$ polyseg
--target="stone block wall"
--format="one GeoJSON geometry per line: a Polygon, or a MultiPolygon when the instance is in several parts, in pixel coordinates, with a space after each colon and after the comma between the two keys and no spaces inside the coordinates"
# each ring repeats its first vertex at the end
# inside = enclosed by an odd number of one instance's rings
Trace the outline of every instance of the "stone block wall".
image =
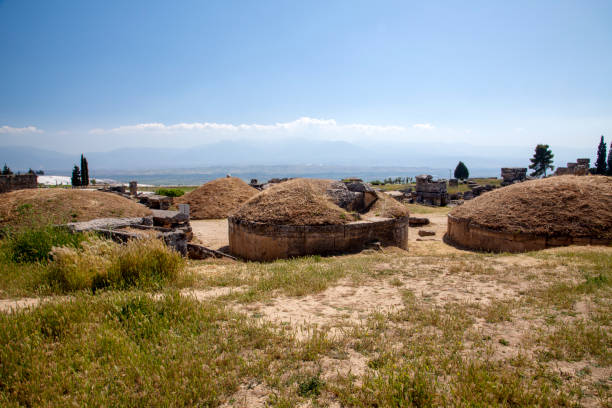
{"type": "Polygon", "coordinates": [[[526,180],[527,172],[527,168],[518,168],[501,168],[502,186],[509,185],[517,182],[521,182],[526,180]]]}
{"type": "Polygon", "coordinates": [[[491,252],[524,252],[538,250],[553,247],[573,245],[603,245],[607,246],[611,244],[610,240],[588,237],[558,236],[550,236],[521,233],[515,233],[503,231],[497,231],[481,227],[471,222],[470,219],[461,218],[448,215],[448,226],[445,240],[460,247],[491,252]]]}
{"type": "Polygon", "coordinates": [[[0,193],[10,192],[11,191],[25,189],[33,189],[37,188],[37,175],[33,174],[25,174],[21,175],[0,175],[0,193]]]}
{"type": "Polygon", "coordinates": [[[431,175],[421,175],[416,177],[416,201],[422,203],[439,206],[445,206],[448,202],[448,196],[446,180],[440,180],[434,181],[431,175]]]}
{"type": "Polygon", "coordinates": [[[575,162],[567,163],[567,167],[557,167],[554,173],[554,175],[558,176],[563,175],[575,175],[579,176],[588,175],[590,163],[590,159],[586,158],[580,158],[575,162]]]}
{"type": "Polygon", "coordinates": [[[347,224],[313,226],[275,225],[251,222],[232,217],[228,219],[229,225],[229,241],[231,254],[246,260],[263,261],[317,254],[324,255],[361,251],[369,244],[373,242],[379,242],[383,245],[396,246],[404,249],[408,249],[408,235],[409,217],[373,222],[359,222],[347,224]]]}

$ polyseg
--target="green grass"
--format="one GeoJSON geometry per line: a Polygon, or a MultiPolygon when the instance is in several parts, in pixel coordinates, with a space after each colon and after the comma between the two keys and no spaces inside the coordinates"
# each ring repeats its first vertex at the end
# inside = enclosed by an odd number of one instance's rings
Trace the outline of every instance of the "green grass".
{"type": "MultiPolygon", "coordinates": [[[[200,186],[162,186],[164,187],[160,187],[164,189],[175,190],[177,190],[182,191],[184,195],[185,194],[194,190],[200,186]]],[[[139,186],[138,189],[140,191],[148,191],[155,192],[160,189],[160,188],[159,186],[139,186]]]]}
{"type": "Polygon", "coordinates": [[[409,211],[411,215],[413,214],[417,215],[418,214],[447,214],[453,209],[450,207],[442,207],[428,206],[417,204],[405,204],[409,211]]]}
{"type": "Polygon", "coordinates": [[[217,406],[223,398],[235,391],[241,378],[247,376],[266,376],[265,367],[274,360],[274,353],[269,353],[269,349],[290,351],[291,340],[273,327],[249,322],[244,316],[214,304],[202,304],[171,293],[157,301],[144,294],[130,293],[96,297],[86,296],[70,302],[43,306],[33,311],[0,316],[0,404],[4,406],[66,406],[217,406]],[[243,355],[244,350],[260,351],[252,356],[243,355]]]}
{"type": "Polygon", "coordinates": [[[592,372],[612,365],[610,331],[612,316],[611,286],[612,252],[571,248],[526,254],[537,266],[509,265],[495,259],[514,256],[469,253],[419,254],[391,250],[336,257],[308,257],[265,263],[242,263],[219,260],[190,261],[186,272],[161,273],[171,267],[164,255],[142,248],[85,240],[78,251],[69,248],[49,262],[19,263],[1,257],[0,284],[4,295],[49,289],[48,274],[52,264],[63,259],[66,267],[81,271],[92,265],[90,276],[117,274],[119,281],[100,292],[57,290],[72,295],[32,309],[0,314],[0,406],[218,406],[224,403],[243,404],[242,395],[261,385],[266,393],[264,403],[272,407],[341,405],[355,407],[467,406],[471,407],[580,406],[586,392],[597,393],[601,406],[609,406],[609,388],[588,381],[592,372]],[[383,285],[398,291],[403,307],[386,310],[359,309],[359,320],[339,320],[320,326],[309,324],[306,334],[298,335],[295,323],[271,322],[263,307],[285,297],[317,299],[323,291],[340,283],[345,286],[383,285]],[[409,284],[414,279],[472,279],[479,282],[509,282],[527,275],[536,277],[517,296],[480,303],[457,301],[437,302],[409,284]],[[230,295],[200,301],[178,294],[176,280],[191,272],[195,277],[194,288],[241,287],[230,295]],[[572,377],[557,370],[560,360],[581,365],[581,374],[572,377]],[[521,341],[503,331],[520,323],[532,327],[521,341]],[[577,303],[590,301],[587,312],[577,312],[577,303]],[[362,372],[341,369],[349,364],[362,372]]]}
{"type": "Polygon", "coordinates": [[[83,289],[94,290],[108,288],[124,289],[132,287],[160,289],[165,285],[177,281],[185,263],[182,257],[159,240],[132,240],[123,246],[91,235],[73,234],[66,230],[47,226],[38,228],[22,229],[10,234],[0,241],[0,293],[4,296],[28,296],[70,292],[83,289]]]}
{"type": "Polygon", "coordinates": [[[17,263],[22,263],[43,262],[48,260],[53,247],[58,247],[63,246],[67,247],[80,248],[81,243],[86,237],[82,234],[73,234],[62,228],[58,228],[51,226],[45,226],[43,227],[18,230],[12,233],[9,232],[7,236],[1,243],[2,247],[0,250],[11,260],[17,263]]]}
{"type": "Polygon", "coordinates": [[[185,192],[183,189],[175,188],[161,188],[156,190],[155,189],[155,194],[170,197],[179,197],[185,194],[185,192]]]}

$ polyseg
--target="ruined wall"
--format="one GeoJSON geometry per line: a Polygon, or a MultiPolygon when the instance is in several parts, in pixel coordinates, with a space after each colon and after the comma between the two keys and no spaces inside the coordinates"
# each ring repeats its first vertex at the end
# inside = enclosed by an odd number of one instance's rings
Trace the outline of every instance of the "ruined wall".
{"type": "Polygon", "coordinates": [[[495,252],[524,252],[543,249],[551,247],[574,245],[610,245],[612,241],[595,238],[583,237],[559,236],[553,237],[531,234],[496,231],[485,228],[472,224],[469,219],[454,217],[448,214],[448,227],[447,234],[445,238],[452,243],[467,248],[495,252]]]}
{"type": "Polygon", "coordinates": [[[573,162],[567,163],[567,167],[557,167],[554,173],[554,175],[558,176],[563,175],[572,175],[581,176],[588,175],[589,173],[590,159],[586,158],[579,158],[575,163],[573,162]]]}
{"type": "Polygon", "coordinates": [[[25,174],[21,175],[0,175],[0,193],[3,193],[16,190],[27,189],[32,189],[37,188],[37,176],[34,174],[25,174]]]}
{"type": "Polygon", "coordinates": [[[521,182],[526,180],[527,168],[519,168],[516,167],[512,168],[501,168],[501,173],[502,181],[501,185],[504,186],[512,184],[516,182],[521,182]]]}
{"type": "Polygon", "coordinates": [[[448,197],[446,180],[433,181],[432,175],[421,175],[416,177],[416,201],[422,203],[439,206],[445,206],[448,202],[448,197]]]}
{"type": "Polygon", "coordinates": [[[408,249],[408,217],[374,222],[361,222],[339,225],[305,226],[283,225],[274,225],[251,222],[232,217],[228,218],[230,251],[233,255],[249,260],[263,261],[317,254],[326,255],[362,251],[369,243],[377,241],[383,245],[399,247],[403,249],[408,249]]]}

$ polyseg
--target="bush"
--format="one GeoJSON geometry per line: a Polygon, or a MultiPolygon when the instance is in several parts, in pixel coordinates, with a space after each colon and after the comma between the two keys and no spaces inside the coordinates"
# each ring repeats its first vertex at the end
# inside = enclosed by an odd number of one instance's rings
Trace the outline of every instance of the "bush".
{"type": "Polygon", "coordinates": [[[85,238],[83,234],[74,234],[67,230],[50,226],[44,227],[23,229],[13,233],[8,232],[6,241],[4,242],[5,250],[13,262],[22,263],[48,261],[53,247],[66,247],[79,248],[82,242],[85,238]]]}
{"type": "Polygon", "coordinates": [[[125,287],[135,286],[142,287],[160,286],[162,283],[175,280],[179,271],[183,268],[184,261],[180,254],[166,246],[161,240],[155,239],[147,240],[132,240],[122,247],[108,274],[110,284],[114,286],[125,287]]]}
{"type": "Polygon", "coordinates": [[[162,188],[155,191],[156,195],[161,195],[169,197],[179,197],[183,195],[184,195],[184,191],[180,189],[166,189],[162,188]]]}
{"type": "Polygon", "coordinates": [[[175,280],[184,263],[183,259],[180,254],[169,248],[161,241],[156,239],[138,240],[132,240],[122,245],[107,240],[93,239],[82,244],[82,250],[67,247],[54,249],[47,278],[50,285],[63,291],[71,291],[90,288],[94,291],[108,287],[123,289],[131,287],[158,288],[164,283],[175,280]]]}
{"type": "Polygon", "coordinates": [[[78,250],[74,248],[66,247],[54,248],[52,255],[53,260],[50,262],[47,275],[47,281],[51,287],[64,291],[71,291],[89,288],[96,289],[110,285],[101,285],[100,280],[107,276],[107,271],[111,268],[113,259],[119,251],[119,245],[111,241],[96,238],[86,242],[82,243],[82,248],[78,250]]]}

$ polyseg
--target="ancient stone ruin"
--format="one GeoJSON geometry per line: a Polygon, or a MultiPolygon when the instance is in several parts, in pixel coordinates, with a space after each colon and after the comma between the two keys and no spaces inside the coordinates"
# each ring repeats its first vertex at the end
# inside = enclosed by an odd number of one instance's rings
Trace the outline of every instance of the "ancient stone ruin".
{"type": "Polygon", "coordinates": [[[69,223],[65,227],[74,232],[92,232],[121,243],[133,239],[156,238],[162,240],[167,245],[183,255],[193,259],[203,259],[213,257],[219,258],[223,257],[234,258],[221,252],[213,250],[192,242],[193,236],[189,215],[189,206],[185,204],[179,204],[179,211],[157,210],[152,210],[152,215],[143,217],[121,218],[103,218],[80,222],[69,223]]]}
{"type": "Polygon", "coordinates": [[[557,167],[554,174],[556,176],[564,175],[568,175],[585,176],[589,174],[590,158],[580,158],[575,162],[568,162],[566,167],[557,167]]]}
{"type": "Polygon", "coordinates": [[[446,180],[443,179],[434,181],[432,175],[420,175],[416,177],[416,202],[426,204],[438,206],[445,206],[448,204],[449,196],[448,196],[446,180]]]}
{"type": "Polygon", "coordinates": [[[38,187],[37,182],[37,174],[26,174],[0,175],[0,193],[4,193],[16,190],[29,189],[34,189],[38,187]]]}
{"type": "Polygon", "coordinates": [[[527,168],[521,168],[516,167],[512,168],[501,168],[501,173],[502,181],[501,185],[504,186],[510,185],[516,183],[525,181],[527,178],[527,168]]]}
{"type": "Polygon", "coordinates": [[[446,240],[461,247],[496,252],[521,252],[575,244],[580,245],[611,245],[612,238],[612,180],[604,176],[588,176],[584,177],[560,176],[528,181],[496,190],[457,207],[449,213],[446,240]]]}
{"type": "Polygon", "coordinates": [[[316,254],[325,255],[360,251],[369,246],[389,245],[407,249],[409,216],[405,207],[360,181],[336,182],[330,180],[294,179],[265,190],[250,200],[235,214],[228,219],[230,248],[232,254],[244,259],[264,261],[316,254]]]}

